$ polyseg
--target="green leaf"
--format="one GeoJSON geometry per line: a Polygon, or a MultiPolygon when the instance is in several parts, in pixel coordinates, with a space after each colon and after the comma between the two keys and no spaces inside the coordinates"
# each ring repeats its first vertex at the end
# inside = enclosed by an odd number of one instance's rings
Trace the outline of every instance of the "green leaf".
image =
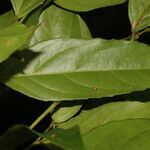
{"type": "MultiPolygon", "coordinates": [[[[39,136],[44,138],[44,141],[46,141],[46,143],[49,143],[53,144],[57,146],[66,150],[84,150],[84,145],[83,147],[82,139],[80,134],[79,129],[78,127],[72,127],[74,128],[66,129],[68,130],[57,128],[52,130],[46,133],[41,134],[37,133],[38,136],[39,134],[39,136]]],[[[48,146],[51,150],[51,147],[47,144],[47,148],[48,146]]]]}
{"type": "MultiPolygon", "coordinates": [[[[82,135],[88,132],[97,127],[108,123],[113,121],[117,121],[129,119],[145,118],[150,119],[150,102],[145,103],[139,102],[132,102],[126,101],[128,102],[114,102],[106,104],[103,105],[91,110],[84,110],[76,117],[64,123],[59,126],[61,128],[67,129],[77,125],[78,126],[80,127],[80,131],[82,135]]],[[[90,101],[89,104],[90,105],[91,105],[90,101]]]]}
{"type": "Polygon", "coordinates": [[[4,61],[6,59],[15,51],[22,47],[27,41],[31,35],[33,31],[33,27],[30,27],[28,28],[22,24],[15,22],[17,23],[14,23],[6,27],[1,29],[0,32],[0,62],[4,61]]]}
{"type": "Polygon", "coordinates": [[[118,122],[112,122],[107,124],[103,126],[98,127],[89,132],[84,135],[83,136],[83,140],[85,147],[86,150],[101,150],[99,149],[106,150],[149,150],[150,148],[150,120],[144,119],[139,119],[135,120],[126,120],[118,122]]]}
{"type": "Polygon", "coordinates": [[[87,11],[99,8],[104,7],[115,5],[120,4],[126,1],[127,0],[55,0],[54,2],[62,7],[63,7],[70,10],[77,11],[87,11]]]}
{"type": "Polygon", "coordinates": [[[1,15],[0,16],[0,31],[2,27],[3,28],[15,22],[15,16],[13,11],[11,11],[13,10],[9,11],[1,15]]]}
{"type": "Polygon", "coordinates": [[[52,118],[55,123],[58,123],[66,121],[71,118],[81,109],[82,105],[83,102],[81,101],[77,102],[79,101],[75,101],[71,102],[61,102],[61,103],[57,109],[52,115],[52,118]]]}
{"type": "Polygon", "coordinates": [[[134,32],[138,32],[138,31],[143,29],[149,26],[150,26],[150,1],[148,0],[129,0],[129,16],[132,27],[132,31],[134,32]]]}
{"type": "Polygon", "coordinates": [[[31,40],[30,45],[33,45],[38,43],[42,41],[58,38],[91,38],[91,36],[88,28],[80,16],[74,13],[67,11],[66,11],[55,6],[51,6],[44,11],[43,11],[39,19],[38,27],[37,28],[31,40]]]}
{"type": "Polygon", "coordinates": [[[24,145],[25,144],[29,142],[37,137],[38,136],[34,134],[25,126],[21,125],[18,125],[14,126],[8,129],[4,134],[0,136],[0,149],[3,150],[13,150],[20,149],[19,147],[24,145]]]}
{"type": "Polygon", "coordinates": [[[16,16],[18,19],[26,16],[34,9],[43,3],[45,0],[11,0],[13,7],[15,11],[16,16]]]}
{"type": "MultiPolygon", "coordinates": [[[[112,96],[118,94],[128,93],[134,91],[143,90],[150,87],[149,78],[149,64],[150,47],[144,44],[141,44],[137,42],[132,42],[112,40],[108,41],[99,39],[91,40],[58,39],[56,40],[52,40],[40,43],[31,48],[33,50],[38,52],[46,50],[29,63],[24,70],[24,74],[15,76],[9,80],[6,84],[13,88],[22,92],[30,96],[40,99],[47,100],[51,99],[54,100],[77,99],[81,99],[92,97],[94,98],[108,96],[112,96]],[[32,86],[31,85],[31,81],[33,88],[28,88],[32,86]]],[[[7,78],[5,72],[3,72],[4,76],[5,77],[1,76],[1,78],[7,78]]]]}
{"type": "Polygon", "coordinates": [[[37,56],[29,61],[28,63],[24,57],[26,63],[24,68],[22,68],[21,72],[17,72],[20,64],[20,61],[18,65],[14,59],[10,66],[6,63],[7,68],[9,66],[9,70],[5,69],[5,63],[0,70],[0,80],[10,87],[27,95],[35,98],[41,100],[50,101],[79,99],[98,98],[108,96],[112,96],[127,93],[134,91],[141,91],[146,89],[150,87],[150,47],[147,45],[141,43],[128,41],[116,40],[108,40],[96,39],[90,40],[68,39],[57,39],[53,40],[42,42],[30,48],[34,51],[37,56]],[[12,76],[12,70],[17,73],[12,76]],[[17,64],[18,68],[15,68],[17,64]]]}

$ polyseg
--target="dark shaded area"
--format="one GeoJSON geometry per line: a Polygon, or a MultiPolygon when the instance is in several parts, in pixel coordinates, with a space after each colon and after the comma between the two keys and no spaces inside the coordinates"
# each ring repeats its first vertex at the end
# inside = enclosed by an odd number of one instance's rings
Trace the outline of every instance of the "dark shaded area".
{"type": "Polygon", "coordinates": [[[149,32],[142,34],[139,39],[139,42],[142,42],[147,44],[150,45],[150,32],[149,32]]]}
{"type": "Polygon", "coordinates": [[[85,104],[83,107],[84,110],[88,110],[93,109],[102,105],[113,102],[129,101],[136,101],[145,102],[149,102],[150,100],[150,89],[146,89],[148,90],[142,91],[134,92],[126,94],[114,96],[112,97],[106,97],[98,99],[92,99],[90,100],[86,103],[85,104]]]}
{"type": "Polygon", "coordinates": [[[1,0],[0,7],[0,14],[1,14],[11,9],[12,7],[10,0],[1,0]]]}
{"type": "Polygon", "coordinates": [[[19,150],[23,147],[27,145],[31,142],[37,138],[38,137],[34,134],[23,125],[16,125],[18,126],[14,126],[7,130],[3,135],[3,136],[0,137],[0,149],[5,150],[19,150]]]}
{"type": "Polygon", "coordinates": [[[0,70],[1,76],[5,76],[6,75],[10,77],[8,78],[4,78],[3,79],[3,83],[4,83],[9,80],[9,78],[10,78],[14,75],[21,72],[22,73],[23,73],[23,69],[36,57],[40,54],[39,53],[30,51],[31,50],[26,49],[22,51],[17,51],[11,55],[13,56],[11,57],[9,57],[6,61],[2,62],[0,66],[0,70]]]}
{"type": "MultiPolygon", "coordinates": [[[[30,150],[47,150],[49,149],[42,145],[37,145],[31,148],[33,149],[30,150]]],[[[53,150],[53,149],[52,148],[52,150],[53,150]]]]}
{"type": "MultiPolygon", "coordinates": [[[[2,134],[5,130],[13,125],[18,124],[25,124],[29,126],[32,122],[48,108],[51,103],[52,102],[45,102],[33,99],[26,96],[20,93],[14,91],[2,84],[0,84],[1,90],[2,90],[0,96],[0,111],[1,111],[0,115],[1,121],[0,134],[2,134]]],[[[11,77],[12,76],[20,72],[22,72],[23,68],[35,57],[39,54],[35,53],[28,50],[18,52],[14,53],[12,58],[10,57],[7,62],[7,60],[1,64],[0,68],[1,76],[5,76],[5,74],[11,77]]],[[[49,114],[39,125],[36,129],[39,131],[44,131],[49,125],[51,121],[51,117],[49,114]]],[[[10,79],[6,77],[3,81],[4,83],[10,79]]]]}
{"type": "MultiPolygon", "coordinates": [[[[36,100],[33,99],[21,94],[10,89],[1,84],[0,86],[1,86],[3,90],[3,94],[4,95],[0,96],[0,119],[1,117],[0,132],[1,134],[7,129],[12,126],[16,124],[22,124],[31,125],[31,124],[41,113],[45,111],[45,110],[50,104],[50,102],[44,102],[36,100]]],[[[38,131],[44,131],[42,130],[48,127],[51,120],[51,118],[49,114],[39,125],[38,128],[37,126],[38,131]]]]}
{"type": "Polygon", "coordinates": [[[91,32],[93,37],[100,37],[106,39],[110,39],[114,38],[115,39],[120,39],[129,36],[131,33],[130,28],[130,24],[128,16],[128,4],[127,2],[125,3],[120,5],[98,9],[89,12],[83,13],[81,13],[81,15],[84,20],[87,24],[91,32]]]}

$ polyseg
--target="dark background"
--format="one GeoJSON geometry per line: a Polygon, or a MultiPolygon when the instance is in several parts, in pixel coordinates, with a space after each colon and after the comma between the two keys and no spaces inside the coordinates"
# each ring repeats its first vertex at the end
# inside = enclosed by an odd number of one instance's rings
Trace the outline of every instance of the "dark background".
{"type": "MultiPolygon", "coordinates": [[[[23,124],[30,125],[35,119],[37,117],[48,107],[50,103],[48,102],[44,102],[36,100],[33,99],[23,95],[8,88],[2,84],[0,84],[2,91],[0,91],[0,136],[7,129],[13,125],[18,124],[23,124]]],[[[79,13],[83,19],[84,19],[88,26],[91,32],[93,37],[101,37],[107,39],[121,39],[126,37],[130,35],[131,34],[130,29],[130,25],[128,17],[128,7],[127,3],[124,3],[124,4],[112,7],[103,8],[92,11],[85,13],[79,13]]],[[[9,0],[1,0],[0,10],[0,14],[1,14],[12,8],[11,4],[9,0]]],[[[41,130],[49,125],[50,116],[47,116],[42,122],[38,128],[38,130],[41,130]]],[[[150,33],[145,33],[144,35],[140,37],[139,41],[150,44],[150,33]]]]}

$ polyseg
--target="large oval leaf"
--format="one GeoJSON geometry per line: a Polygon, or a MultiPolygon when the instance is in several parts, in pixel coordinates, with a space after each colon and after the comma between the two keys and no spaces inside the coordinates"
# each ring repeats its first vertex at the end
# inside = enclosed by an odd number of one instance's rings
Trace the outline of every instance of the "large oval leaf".
{"type": "Polygon", "coordinates": [[[15,51],[22,47],[27,42],[33,31],[33,27],[28,28],[22,24],[15,22],[17,23],[10,24],[10,25],[6,27],[1,29],[0,32],[0,62],[4,61],[6,59],[15,51]]]}
{"type": "Polygon", "coordinates": [[[80,16],[76,14],[59,8],[55,6],[51,6],[44,11],[43,11],[39,19],[39,21],[38,26],[32,38],[31,39],[30,45],[33,45],[38,43],[42,41],[58,38],[91,38],[91,36],[88,28],[80,16]]]}
{"type": "Polygon", "coordinates": [[[126,120],[118,122],[112,122],[107,124],[103,126],[98,127],[94,129],[88,133],[83,136],[83,141],[86,150],[101,150],[99,149],[106,150],[149,150],[150,148],[150,120],[142,119],[138,119],[136,120],[126,120]]]}
{"type": "Polygon", "coordinates": [[[0,77],[1,81],[5,82],[8,86],[29,96],[42,100],[68,100],[93,98],[97,98],[107,96],[112,96],[120,94],[127,93],[134,91],[144,90],[150,87],[150,47],[146,45],[137,42],[133,42],[113,40],[108,40],[97,39],[89,40],[67,39],[57,39],[43,42],[31,47],[32,51],[35,51],[37,55],[35,58],[30,60],[30,62],[26,62],[26,67],[22,68],[20,73],[14,75],[12,76],[10,70],[16,73],[19,66],[19,64],[15,64],[15,60],[13,60],[14,67],[11,63],[8,70],[3,66],[0,73],[0,77]],[[18,68],[15,66],[18,65],[18,68]]]}
{"type": "Polygon", "coordinates": [[[92,10],[98,8],[109,6],[120,4],[126,1],[127,0],[55,0],[54,2],[59,5],[67,9],[77,11],[87,11],[92,10]]]}
{"type": "MultiPolygon", "coordinates": [[[[76,117],[67,122],[60,125],[59,127],[62,128],[66,129],[70,128],[74,126],[79,126],[81,134],[83,134],[87,133],[93,129],[97,127],[113,121],[118,121],[130,119],[145,118],[150,119],[150,102],[145,103],[139,102],[132,102],[126,101],[128,102],[114,102],[107,104],[105,104],[89,111],[90,110],[84,110],[76,117]]],[[[91,105],[90,101],[89,104],[90,105],[91,105]]]]}
{"type": "Polygon", "coordinates": [[[135,32],[136,32],[145,28],[149,26],[150,26],[150,1],[148,0],[129,0],[129,16],[132,27],[132,31],[135,32]]]}
{"type": "Polygon", "coordinates": [[[26,16],[34,9],[43,3],[45,0],[11,0],[13,7],[15,11],[15,13],[17,18],[21,18],[26,16]]]}

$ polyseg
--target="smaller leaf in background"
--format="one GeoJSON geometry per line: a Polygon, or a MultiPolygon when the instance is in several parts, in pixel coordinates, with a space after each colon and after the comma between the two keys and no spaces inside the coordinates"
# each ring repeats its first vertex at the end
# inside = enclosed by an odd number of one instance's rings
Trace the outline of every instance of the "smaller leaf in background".
{"type": "Polygon", "coordinates": [[[41,17],[40,15],[38,26],[32,38],[31,39],[30,45],[33,45],[43,41],[58,38],[91,38],[91,35],[88,28],[80,16],[74,13],[64,10],[53,5],[51,6],[42,12],[41,17]]]}
{"type": "Polygon", "coordinates": [[[88,11],[99,8],[104,7],[111,6],[115,5],[120,4],[126,1],[127,0],[55,0],[54,2],[62,7],[63,7],[70,10],[77,11],[88,11]]]}
{"type": "Polygon", "coordinates": [[[16,17],[18,19],[26,16],[33,10],[44,2],[46,0],[11,0],[13,7],[15,11],[16,17]]]}
{"type": "MultiPolygon", "coordinates": [[[[76,117],[60,125],[59,127],[65,129],[70,128],[76,125],[80,127],[81,134],[84,134],[97,127],[105,124],[112,121],[117,121],[129,119],[143,118],[147,118],[150,119],[150,102],[145,103],[139,102],[131,102],[127,101],[129,102],[114,102],[106,104],[103,105],[91,110],[84,110],[76,117]]],[[[91,105],[90,101],[87,105],[91,105]]]]}
{"type": "Polygon", "coordinates": [[[36,137],[37,139],[37,135],[32,133],[26,126],[21,125],[17,125],[15,126],[14,126],[7,130],[4,134],[0,136],[0,149],[3,150],[15,150],[27,143],[30,142],[32,142],[36,137]]]}
{"type": "MultiPolygon", "coordinates": [[[[65,150],[84,150],[84,146],[82,140],[82,138],[80,134],[79,128],[76,126],[74,127],[73,127],[69,129],[63,129],[57,128],[50,131],[46,133],[41,134],[37,133],[40,137],[43,137],[46,142],[47,143],[53,144],[59,147],[64,149],[65,150]]],[[[48,146],[48,144],[46,144],[48,148],[49,147],[50,149],[52,148],[48,146]]]]}
{"type": "Polygon", "coordinates": [[[61,104],[59,106],[52,115],[52,119],[53,119],[55,123],[60,123],[66,121],[71,118],[81,109],[83,102],[84,101],[75,101],[69,102],[65,101],[67,102],[61,102],[61,104]]]}
{"type": "Polygon", "coordinates": [[[150,26],[150,0],[129,0],[129,16],[132,28],[132,32],[138,32],[138,31],[143,29],[149,26],[150,26]]]}
{"type": "Polygon", "coordinates": [[[5,27],[15,22],[15,16],[13,10],[11,10],[1,15],[0,16],[0,29],[5,27]]]}
{"type": "Polygon", "coordinates": [[[1,62],[7,59],[12,53],[20,48],[26,44],[24,43],[26,43],[33,32],[33,27],[30,27],[28,28],[22,24],[21,24],[17,22],[14,23],[10,25],[5,28],[2,28],[0,31],[0,62],[1,62]]]}
{"type": "Polygon", "coordinates": [[[127,120],[116,122],[111,122],[102,126],[96,128],[89,132],[84,135],[83,136],[83,141],[86,150],[149,150],[150,148],[150,119],[138,119],[134,120],[127,120]]]}

